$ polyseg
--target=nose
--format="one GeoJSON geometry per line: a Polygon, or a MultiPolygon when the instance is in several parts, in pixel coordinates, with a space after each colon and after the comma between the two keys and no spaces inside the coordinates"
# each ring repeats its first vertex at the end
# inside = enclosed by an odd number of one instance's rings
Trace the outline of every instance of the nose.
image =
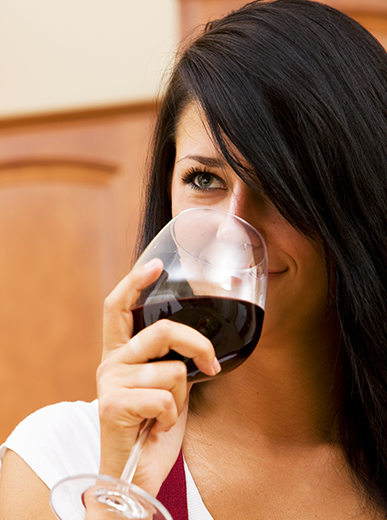
{"type": "Polygon", "coordinates": [[[243,269],[259,264],[262,260],[264,256],[264,241],[263,237],[249,221],[241,216],[245,216],[245,212],[243,213],[239,211],[239,205],[229,204],[227,217],[219,221],[219,226],[216,234],[216,238],[218,245],[217,251],[226,256],[222,261],[224,263],[232,264],[236,267],[243,269]],[[246,221],[250,226],[245,224],[246,221]]]}
{"type": "Polygon", "coordinates": [[[250,224],[262,234],[262,223],[259,215],[257,197],[251,188],[240,179],[235,182],[232,192],[225,205],[222,209],[227,212],[244,220],[250,224]]]}
{"type": "Polygon", "coordinates": [[[227,243],[232,245],[235,247],[240,247],[244,245],[249,239],[248,235],[244,226],[237,220],[232,215],[239,216],[229,211],[230,215],[220,222],[216,235],[216,239],[221,243],[227,243]]]}

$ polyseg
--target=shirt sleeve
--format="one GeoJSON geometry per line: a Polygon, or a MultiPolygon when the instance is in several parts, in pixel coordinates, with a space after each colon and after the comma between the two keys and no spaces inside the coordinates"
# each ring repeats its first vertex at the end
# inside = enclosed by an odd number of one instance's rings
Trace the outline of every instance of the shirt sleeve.
{"type": "Polygon", "coordinates": [[[51,489],[56,482],[68,476],[84,473],[98,474],[100,454],[100,434],[98,414],[98,403],[96,400],[90,403],[80,401],[74,402],[64,402],[45,407],[30,415],[17,426],[0,449],[0,467],[7,449],[14,451],[26,462],[42,481],[51,489]]]}

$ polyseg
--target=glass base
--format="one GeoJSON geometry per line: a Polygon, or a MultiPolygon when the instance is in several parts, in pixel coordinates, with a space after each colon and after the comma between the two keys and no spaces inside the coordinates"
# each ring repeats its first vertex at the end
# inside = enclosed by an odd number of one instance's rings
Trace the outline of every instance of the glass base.
{"type": "Polygon", "coordinates": [[[50,495],[50,505],[57,517],[61,520],[124,520],[128,519],[139,520],[143,519],[154,520],[172,520],[171,516],[164,506],[155,498],[140,488],[132,484],[128,484],[112,477],[100,475],[78,475],[80,476],[66,478],[58,482],[52,489],[50,495]]]}

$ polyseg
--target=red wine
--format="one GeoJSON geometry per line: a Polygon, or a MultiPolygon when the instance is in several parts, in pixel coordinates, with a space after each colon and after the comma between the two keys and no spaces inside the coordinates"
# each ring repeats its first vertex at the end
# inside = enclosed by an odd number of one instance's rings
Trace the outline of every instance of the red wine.
{"type": "MultiPolygon", "coordinates": [[[[205,297],[201,296],[163,301],[150,303],[132,310],[134,323],[134,334],[155,322],[165,318],[185,324],[199,331],[211,341],[215,349],[219,361],[222,366],[221,374],[227,373],[241,364],[253,352],[261,333],[264,311],[259,307],[249,302],[221,297],[205,297]]],[[[198,369],[192,360],[171,350],[162,360],[181,360],[187,365],[188,381],[200,381],[210,378],[198,369]]]]}

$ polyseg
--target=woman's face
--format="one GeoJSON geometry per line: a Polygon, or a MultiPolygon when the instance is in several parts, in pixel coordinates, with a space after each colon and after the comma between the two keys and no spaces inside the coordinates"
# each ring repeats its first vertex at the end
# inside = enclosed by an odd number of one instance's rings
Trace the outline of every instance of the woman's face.
{"type": "Polygon", "coordinates": [[[207,130],[205,120],[199,108],[192,103],[183,113],[177,127],[176,138],[176,158],[171,185],[172,211],[173,217],[185,209],[202,206],[208,206],[220,209],[236,215],[247,221],[261,233],[267,244],[269,264],[269,279],[266,311],[262,340],[266,334],[280,333],[315,334],[317,329],[325,326],[328,298],[327,270],[322,247],[306,238],[292,227],[266,198],[264,193],[254,192],[237,176],[233,170],[218,153],[207,130]]]}

